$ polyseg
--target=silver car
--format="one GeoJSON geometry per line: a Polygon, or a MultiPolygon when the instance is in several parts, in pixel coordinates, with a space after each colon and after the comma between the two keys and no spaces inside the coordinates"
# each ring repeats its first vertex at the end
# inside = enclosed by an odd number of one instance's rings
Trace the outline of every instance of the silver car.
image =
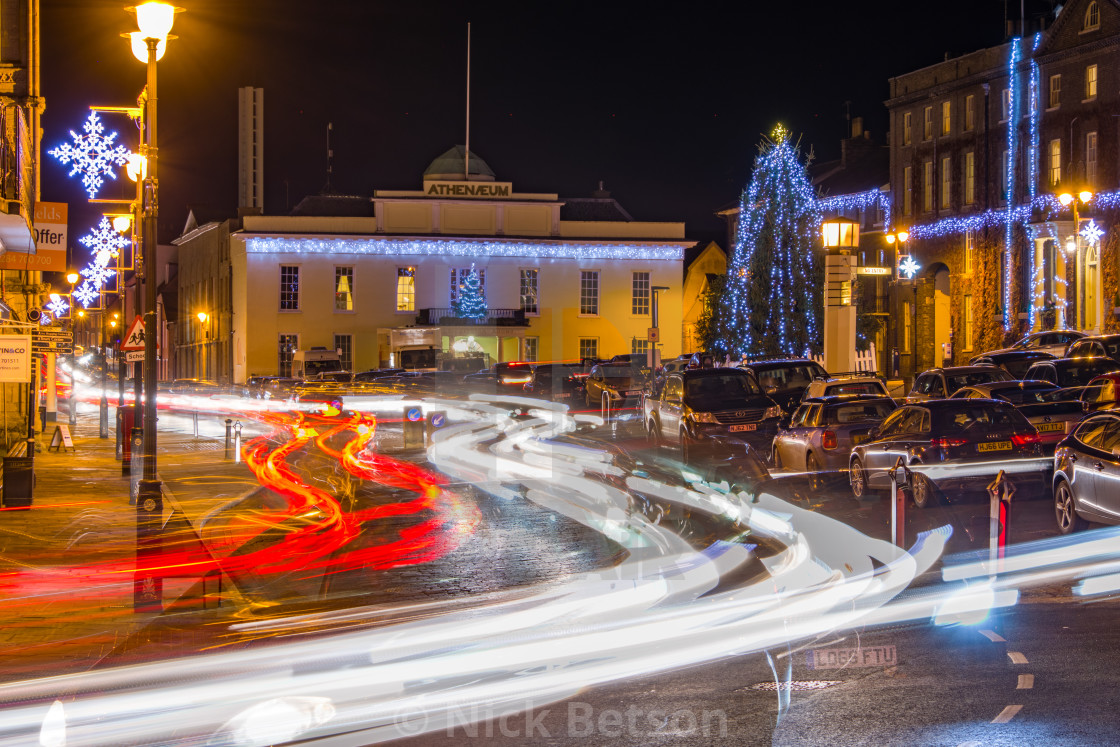
{"type": "Polygon", "coordinates": [[[1060,443],[1055,453],[1053,483],[1056,521],[1059,532],[1066,534],[1087,528],[1089,521],[1120,525],[1120,492],[1116,488],[1120,475],[1120,412],[1104,411],[1087,416],[1069,436],[1060,443]]]}
{"type": "Polygon", "coordinates": [[[1059,330],[1041,331],[1028,334],[1016,342],[1010,348],[1003,350],[989,351],[993,353],[1024,350],[1037,351],[1049,353],[1057,357],[1064,357],[1067,349],[1072,343],[1081,338],[1086,336],[1086,333],[1068,329],[1059,330]]]}
{"type": "Polygon", "coordinates": [[[807,400],[796,410],[789,425],[775,436],[773,444],[773,460],[775,465],[788,469],[808,472],[813,483],[819,483],[819,471],[846,470],[852,447],[868,439],[870,431],[895,410],[895,400],[884,396],[856,395],[835,395],[807,400]]]}

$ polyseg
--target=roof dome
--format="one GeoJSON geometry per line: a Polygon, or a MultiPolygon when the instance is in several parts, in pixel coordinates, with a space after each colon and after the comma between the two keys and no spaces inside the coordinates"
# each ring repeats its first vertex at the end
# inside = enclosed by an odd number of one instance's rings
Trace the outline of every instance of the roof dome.
{"type": "MultiPolygon", "coordinates": [[[[463,145],[456,145],[433,160],[424,172],[424,179],[434,181],[445,181],[464,180],[464,172],[463,167],[466,150],[463,145]]],[[[474,151],[469,154],[469,179],[479,181],[494,181],[495,177],[494,173],[491,169],[474,151]]]]}

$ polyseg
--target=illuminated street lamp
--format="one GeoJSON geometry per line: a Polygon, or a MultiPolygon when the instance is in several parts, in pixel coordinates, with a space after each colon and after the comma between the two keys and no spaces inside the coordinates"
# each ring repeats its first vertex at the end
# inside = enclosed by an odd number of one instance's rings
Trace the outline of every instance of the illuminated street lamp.
{"type": "Polygon", "coordinates": [[[857,258],[855,254],[859,244],[859,223],[845,218],[832,218],[822,222],[822,243],[826,253],[825,261],[824,336],[824,367],[831,372],[849,372],[855,370],[856,318],[856,309],[852,304],[852,288],[856,272],[857,258]]]}
{"type": "MultiPolygon", "coordinates": [[[[1082,237],[1081,229],[1080,208],[1090,202],[1094,196],[1090,190],[1081,190],[1075,195],[1069,192],[1063,193],[1058,196],[1058,200],[1061,205],[1071,209],[1073,221],[1073,229],[1069,238],[1066,243],[1066,251],[1074,255],[1076,270],[1076,328],[1085,330],[1087,313],[1086,304],[1086,278],[1087,268],[1082,246],[1082,238],[1087,238],[1086,245],[1091,245],[1091,236],[1082,237]]],[[[1100,326],[1102,320],[1096,315],[1094,326],[1100,326]]],[[[1097,286],[1099,296],[1099,282],[1097,286]]]]}
{"type": "MultiPolygon", "coordinates": [[[[143,182],[143,264],[146,275],[145,287],[143,388],[145,403],[143,410],[143,476],[139,483],[137,495],[137,531],[138,553],[157,552],[163,510],[162,489],[157,470],[157,381],[157,331],[156,308],[157,292],[154,271],[156,264],[158,212],[157,77],[157,61],[165,50],[178,8],[163,2],[146,2],[128,10],[136,13],[138,31],[128,34],[133,53],[147,68],[145,136],[146,175],[141,171],[143,182]]],[[[134,608],[139,609],[162,609],[161,580],[153,577],[141,578],[137,577],[134,589],[134,608]]],[[[135,163],[131,171],[137,173],[135,163]]]]}

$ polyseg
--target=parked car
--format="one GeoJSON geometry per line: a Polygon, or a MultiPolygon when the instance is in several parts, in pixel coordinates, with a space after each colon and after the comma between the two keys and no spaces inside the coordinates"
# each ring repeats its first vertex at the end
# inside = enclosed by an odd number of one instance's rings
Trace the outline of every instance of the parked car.
{"type": "Polygon", "coordinates": [[[1118,393],[1120,393],[1120,372],[1101,375],[1092,379],[1082,392],[1080,398],[1082,412],[1096,412],[1096,411],[1120,409],[1120,401],[1118,401],[1118,393]]]}
{"type": "Polygon", "coordinates": [[[296,384],[300,383],[298,379],[287,377],[270,377],[264,386],[262,399],[275,400],[285,400],[289,399],[292,390],[296,384]]]}
{"type": "Polygon", "coordinates": [[[1071,358],[1084,357],[1105,357],[1120,362],[1120,334],[1089,336],[1080,338],[1071,344],[1065,353],[1065,357],[1071,358]]]}
{"type": "Polygon", "coordinates": [[[1022,380],[1030,366],[1035,362],[1042,360],[1052,360],[1058,357],[1053,354],[1037,350],[1014,350],[1008,351],[986,353],[972,358],[969,362],[969,366],[986,365],[992,365],[1003,369],[1009,373],[1013,379],[1022,380]]]}
{"type": "Polygon", "coordinates": [[[628,363],[602,363],[593,367],[584,382],[584,399],[588,408],[600,408],[609,400],[611,410],[637,407],[645,384],[644,377],[628,363]]]}
{"type": "Polygon", "coordinates": [[[353,373],[348,371],[322,371],[312,376],[308,377],[306,381],[323,382],[330,382],[346,384],[352,383],[353,373]]]}
{"type": "MultiPolygon", "coordinates": [[[[889,471],[900,456],[906,466],[921,464],[974,464],[1012,458],[1041,456],[1040,439],[1033,425],[1007,401],[975,399],[941,399],[903,406],[886,418],[878,428],[871,431],[869,440],[853,447],[849,463],[849,475],[853,494],[860,499],[875,489],[890,489],[889,471]]],[[[911,496],[917,507],[925,507],[941,501],[946,490],[986,486],[996,475],[995,469],[976,475],[965,475],[941,478],[936,481],[920,473],[913,473],[911,496]]]]}
{"type": "Polygon", "coordinates": [[[913,387],[904,400],[909,404],[948,397],[962,387],[992,382],[1012,380],[1012,376],[1003,369],[992,366],[962,366],[958,367],[936,368],[925,371],[916,378],[913,387]]]}
{"type": "Polygon", "coordinates": [[[1076,330],[1065,329],[1061,330],[1040,331],[1028,334],[1015,343],[1009,348],[994,351],[990,353],[1004,352],[1015,350],[1026,350],[1046,352],[1059,357],[1064,357],[1067,349],[1070,344],[1083,337],[1087,334],[1076,330]]]}
{"type": "Polygon", "coordinates": [[[648,440],[653,448],[665,444],[679,446],[686,464],[693,459],[697,449],[737,448],[744,443],[762,459],[769,455],[781,414],[780,407],[758,387],[757,383],[746,371],[730,368],[686,369],[669,375],[662,384],[643,398],[642,411],[648,440]]]}
{"type": "Polygon", "coordinates": [[[1082,402],[1070,399],[1068,392],[1050,382],[1025,380],[1026,381],[997,382],[962,388],[952,395],[952,399],[997,399],[1009,402],[1017,408],[1038,431],[1043,452],[1048,454],[1053,453],[1056,446],[1073,429],[1083,416],[1082,402]]]}
{"type": "Polygon", "coordinates": [[[796,409],[809,385],[816,379],[821,378],[827,379],[829,375],[823,367],[814,361],[806,359],[780,359],[740,364],[740,368],[749,372],[755,379],[764,393],[771,397],[782,409],[787,418],[796,409]]]}
{"type": "Polygon", "coordinates": [[[386,368],[382,369],[374,369],[363,372],[355,373],[352,378],[352,383],[358,384],[372,382],[384,377],[404,373],[406,369],[400,368],[386,368]]]}
{"type": "Polygon", "coordinates": [[[689,368],[689,358],[678,358],[668,361],[662,363],[662,373],[665,374],[673,373],[689,368]]]}
{"type": "Polygon", "coordinates": [[[803,397],[803,402],[813,398],[825,397],[835,395],[863,395],[883,397],[889,397],[888,389],[882,379],[873,374],[851,374],[842,376],[834,376],[827,378],[818,378],[811,382],[807,388],[803,397]]]}
{"type": "Polygon", "coordinates": [[[582,369],[581,364],[558,364],[539,364],[533,370],[532,379],[524,385],[524,390],[527,395],[565,403],[578,402],[583,395],[583,379],[577,375],[582,369]]]}
{"type": "Polygon", "coordinates": [[[1120,411],[1104,411],[1087,416],[1069,436],[1059,443],[1055,455],[1053,480],[1055,515],[1059,533],[1066,534],[1085,529],[1090,522],[1114,524],[1120,523],[1120,491],[1116,487],[1120,478],[1120,411]]]}
{"type": "Polygon", "coordinates": [[[852,447],[868,439],[871,429],[880,423],[897,408],[891,397],[862,394],[845,394],[806,399],[794,413],[788,426],[776,435],[773,442],[773,464],[777,466],[810,473],[811,484],[815,487],[819,484],[814,476],[822,470],[842,470],[847,468],[852,447]]]}
{"type": "Polygon", "coordinates": [[[1027,371],[1026,378],[1033,380],[1043,380],[1052,382],[1063,388],[1084,387],[1095,377],[1103,374],[1120,371],[1120,363],[1107,358],[1061,358],[1048,361],[1040,361],[1032,365],[1027,371]]]}
{"type": "Polygon", "coordinates": [[[216,394],[225,393],[223,387],[216,382],[197,378],[189,378],[187,379],[177,379],[173,381],[169,389],[171,395],[188,396],[196,396],[209,397],[216,394]]]}
{"type": "Polygon", "coordinates": [[[277,377],[269,376],[250,376],[247,380],[245,385],[249,393],[249,397],[260,399],[264,397],[265,388],[268,382],[277,377]]]}

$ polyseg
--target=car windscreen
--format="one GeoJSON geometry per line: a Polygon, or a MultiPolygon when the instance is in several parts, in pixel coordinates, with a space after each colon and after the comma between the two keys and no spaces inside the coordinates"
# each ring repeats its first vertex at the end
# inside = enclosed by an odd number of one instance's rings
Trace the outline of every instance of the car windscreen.
{"type": "Polygon", "coordinates": [[[1025,431],[1031,428],[1025,418],[1011,406],[965,401],[950,407],[938,408],[934,414],[934,431],[939,434],[968,433],[978,435],[996,431],[1025,431]]]}
{"type": "Polygon", "coordinates": [[[1021,359],[1013,359],[1004,361],[1001,365],[1006,370],[1016,379],[1023,379],[1028,369],[1040,358],[1036,357],[1025,357],[1021,359]]]}
{"type": "Polygon", "coordinates": [[[893,402],[883,400],[875,401],[849,403],[828,407],[825,412],[825,423],[831,425],[839,425],[851,423],[877,422],[882,420],[894,410],[895,406],[893,402]]]}
{"type": "Polygon", "coordinates": [[[982,370],[950,375],[946,375],[947,394],[950,394],[965,386],[971,386],[993,382],[1011,380],[1011,375],[1002,369],[994,368],[990,370],[982,370]]]}
{"type": "Polygon", "coordinates": [[[635,372],[628,366],[624,367],[604,367],[600,370],[603,378],[608,379],[614,384],[625,382],[629,382],[632,376],[635,372]]]}
{"type": "Polygon", "coordinates": [[[857,394],[881,395],[885,393],[884,387],[877,382],[870,381],[868,382],[852,382],[828,385],[825,392],[828,395],[857,394]]]}
{"type": "Polygon", "coordinates": [[[1029,385],[1018,388],[999,389],[992,392],[993,398],[1001,399],[1016,405],[1041,403],[1055,401],[1054,393],[1060,391],[1058,387],[1041,385],[1029,385]]]}
{"type": "Polygon", "coordinates": [[[746,375],[723,374],[723,375],[700,376],[689,378],[685,383],[685,399],[690,405],[702,410],[718,409],[720,401],[736,400],[760,395],[761,391],[752,379],[746,375]]]}
{"type": "Polygon", "coordinates": [[[771,368],[760,370],[756,369],[756,373],[759,383],[764,389],[772,387],[781,390],[808,386],[815,377],[823,374],[823,369],[819,369],[807,365],[799,364],[787,366],[771,368]]]}
{"type": "Polygon", "coordinates": [[[1099,375],[1120,370],[1120,365],[1109,359],[1097,359],[1093,360],[1076,359],[1056,364],[1058,376],[1058,385],[1064,387],[1085,386],[1094,378],[1099,375]]]}

